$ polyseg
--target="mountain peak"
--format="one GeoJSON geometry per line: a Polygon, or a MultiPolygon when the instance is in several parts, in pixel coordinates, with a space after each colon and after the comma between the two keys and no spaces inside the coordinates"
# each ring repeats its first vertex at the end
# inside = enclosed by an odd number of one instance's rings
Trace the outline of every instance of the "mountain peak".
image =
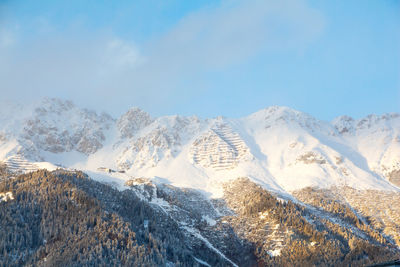
{"type": "Polygon", "coordinates": [[[332,123],[339,133],[341,133],[341,134],[350,132],[354,131],[355,120],[352,117],[344,115],[339,117],[338,117],[333,120],[332,123]]]}
{"type": "Polygon", "coordinates": [[[51,108],[57,107],[61,107],[65,109],[70,109],[74,107],[75,106],[73,102],[70,100],[66,100],[58,98],[52,98],[46,97],[40,100],[38,104],[39,105],[51,108]]]}
{"type": "MultiPolygon", "coordinates": [[[[312,116],[306,113],[284,106],[272,106],[254,113],[243,119],[254,123],[254,127],[260,127],[261,122],[263,128],[269,128],[275,126],[281,125],[285,125],[291,128],[294,127],[298,128],[299,127],[308,131],[322,130],[322,128],[329,128],[330,126],[323,122],[316,119],[312,116]],[[328,127],[323,127],[323,125],[326,126],[328,127]]],[[[332,132],[329,129],[328,132],[332,132]]]]}
{"type": "Polygon", "coordinates": [[[356,131],[368,131],[374,128],[380,128],[381,130],[393,127],[393,125],[400,127],[400,114],[396,113],[384,113],[386,114],[378,115],[374,114],[370,114],[365,117],[358,119],[354,119],[348,116],[340,116],[336,118],[331,122],[334,127],[342,134],[350,133],[354,133],[356,131]]]}
{"type": "Polygon", "coordinates": [[[264,109],[258,111],[250,115],[249,117],[255,117],[260,118],[264,117],[266,121],[267,120],[288,119],[292,120],[299,119],[311,119],[316,120],[311,115],[285,106],[271,106],[264,109]]]}
{"type": "MultiPolygon", "coordinates": [[[[153,118],[146,112],[137,107],[131,108],[117,120],[105,115],[99,115],[95,112],[77,107],[72,102],[51,98],[47,98],[26,108],[30,113],[21,119],[17,108],[12,117],[1,116],[0,133],[0,156],[18,153],[28,159],[62,163],[66,152],[81,152],[82,161],[78,163],[93,171],[102,166],[124,169],[128,174],[149,177],[157,176],[189,186],[208,190],[208,181],[245,176],[253,177],[273,187],[288,190],[314,185],[321,186],[344,183],[376,188],[391,188],[385,180],[389,172],[397,171],[398,140],[400,125],[400,116],[396,114],[372,115],[358,121],[346,116],[339,117],[330,124],[316,119],[310,115],[284,106],[272,106],[240,119],[218,117],[211,119],[200,119],[195,116],[189,117],[176,115],[153,118]],[[363,129],[363,133],[348,137],[339,133],[363,129]],[[374,148],[362,150],[366,143],[374,143],[374,148]],[[208,162],[212,162],[217,168],[210,168],[208,162]],[[299,176],[303,177],[295,181],[291,179],[299,176]]],[[[2,156],[0,160],[7,158],[2,156]]]]}
{"type": "Polygon", "coordinates": [[[141,129],[151,124],[154,120],[148,113],[137,107],[132,107],[124,114],[119,118],[117,122],[117,126],[121,135],[121,137],[126,138],[130,138],[137,132],[141,129]]]}

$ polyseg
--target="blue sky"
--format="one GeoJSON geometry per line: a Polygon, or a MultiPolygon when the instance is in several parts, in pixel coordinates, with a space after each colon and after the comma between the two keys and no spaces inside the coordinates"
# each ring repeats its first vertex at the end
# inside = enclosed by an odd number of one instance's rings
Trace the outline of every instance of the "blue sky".
{"type": "Polygon", "coordinates": [[[217,116],[240,117],[272,105],[285,105],[311,114],[319,119],[330,120],[337,116],[345,114],[358,118],[371,113],[400,112],[400,1],[389,0],[287,1],[179,1],[175,0],[145,1],[96,1],[92,0],[52,1],[30,0],[0,0],[0,91],[3,99],[27,101],[44,97],[59,97],[73,100],[78,105],[105,111],[117,116],[133,106],[139,106],[155,116],[175,114],[189,115],[196,114],[202,117],[213,117],[217,116]]]}

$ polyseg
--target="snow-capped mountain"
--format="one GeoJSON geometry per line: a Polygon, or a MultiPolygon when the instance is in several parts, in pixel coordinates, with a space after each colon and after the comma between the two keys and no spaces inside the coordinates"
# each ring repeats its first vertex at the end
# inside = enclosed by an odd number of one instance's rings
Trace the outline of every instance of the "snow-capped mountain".
{"type": "Polygon", "coordinates": [[[379,116],[375,115],[370,115],[365,118],[357,120],[347,117],[338,117],[333,123],[338,131],[340,132],[344,140],[351,145],[354,150],[359,151],[361,155],[365,158],[365,163],[371,171],[389,180],[395,184],[400,185],[400,114],[393,113],[379,116]]]}
{"type": "MultiPolygon", "coordinates": [[[[142,248],[156,244],[160,252],[158,262],[147,265],[171,266],[181,257],[180,266],[362,266],[398,257],[400,250],[400,205],[400,114],[373,115],[357,120],[344,116],[329,122],[321,121],[307,114],[285,107],[269,107],[242,118],[234,119],[222,117],[203,119],[197,117],[169,116],[154,118],[140,108],[132,108],[118,118],[77,107],[72,102],[55,99],[45,99],[29,106],[2,104],[0,108],[0,179],[2,212],[6,211],[1,227],[0,235],[7,237],[9,231],[25,236],[20,238],[2,238],[16,251],[5,262],[16,262],[37,251],[46,251],[46,257],[38,256],[35,261],[50,264],[66,251],[73,251],[74,245],[65,250],[60,248],[72,240],[93,240],[88,247],[64,255],[86,254],[72,259],[86,261],[97,257],[85,258],[91,248],[104,249],[114,244],[109,259],[123,258],[135,249],[124,245],[127,229],[142,248]],[[53,220],[52,210],[59,211],[56,221],[63,220],[67,213],[69,225],[59,224],[61,231],[68,229],[62,239],[51,232],[43,230],[40,235],[43,239],[34,250],[22,241],[32,239],[27,225],[32,229],[50,229],[44,224],[53,220]],[[111,218],[118,218],[128,226],[119,223],[105,227],[111,218]],[[94,240],[92,229],[101,232],[102,240],[94,240]],[[37,210],[44,210],[42,217],[37,217],[37,210]],[[71,231],[81,224],[83,231],[71,231]],[[30,216],[33,223],[25,223],[30,216]],[[99,203],[99,207],[93,208],[93,203],[99,203]],[[123,231],[123,235],[111,234],[123,231]]],[[[137,258],[154,259],[138,253],[137,258]]]]}
{"type": "Polygon", "coordinates": [[[52,156],[57,155],[61,153],[74,152],[84,155],[88,155],[93,153],[100,149],[105,141],[105,133],[116,123],[109,115],[105,114],[98,115],[96,112],[78,108],[72,102],[55,99],[45,99],[40,102],[25,106],[13,104],[3,104],[0,110],[0,156],[3,160],[18,157],[31,162],[44,161],[46,160],[52,163],[64,163],[52,160],[48,160],[48,154],[52,156]]]}
{"type": "Polygon", "coordinates": [[[18,168],[29,170],[35,167],[57,165],[99,173],[98,168],[103,167],[122,172],[113,174],[116,179],[126,180],[132,177],[144,177],[170,183],[174,185],[200,189],[213,194],[221,193],[219,184],[238,177],[248,177],[269,190],[285,193],[309,186],[324,188],[346,185],[358,189],[399,190],[400,182],[400,114],[373,115],[357,120],[345,116],[337,118],[331,123],[318,120],[307,114],[285,107],[270,107],[239,119],[223,118],[201,119],[197,117],[169,116],[154,118],[138,108],[133,108],[116,120],[106,114],[76,107],[72,102],[55,99],[45,99],[29,106],[3,104],[0,108],[0,161],[18,168]]]}

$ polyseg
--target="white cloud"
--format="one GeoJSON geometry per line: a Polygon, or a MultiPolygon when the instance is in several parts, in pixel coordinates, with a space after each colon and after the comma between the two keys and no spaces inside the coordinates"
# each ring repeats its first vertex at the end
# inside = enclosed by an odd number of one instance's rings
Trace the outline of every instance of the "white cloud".
{"type": "Polygon", "coordinates": [[[15,38],[12,33],[4,28],[0,28],[0,48],[6,48],[12,46],[15,42],[15,38]]]}
{"type": "Polygon", "coordinates": [[[138,49],[134,46],[120,39],[112,39],[107,43],[106,47],[106,51],[105,58],[108,62],[108,63],[112,64],[116,67],[125,68],[130,68],[136,66],[140,61],[140,57],[138,49]]]}
{"type": "Polygon", "coordinates": [[[186,62],[197,63],[191,65],[217,68],[240,62],[262,50],[269,49],[285,49],[302,48],[316,37],[322,31],[324,23],[322,16],[316,11],[308,7],[301,1],[272,1],[256,0],[254,1],[225,1],[220,7],[212,9],[205,9],[189,15],[181,20],[179,24],[164,36],[152,47],[154,56],[169,62],[168,58],[173,58],[176,64],[187,64],[186,62]]]}
{"type": "Polygon", "coordinates": [[[121,111],[126,109],[128,105],[139,103],[146,108],[152,105],[159,105],[172,100],[179,91],[179,82],[194,74],[212,70],[221,70],[245,62],[255,56],[268,51],[293,50],[302,50],[319,35],[323,29],[324,21],[320,13],[309,7],[302,1],[224,1],[219,7],[208,7],[196,12],[189,14],[169,31],[148,43],[141,44],[139,49],[137,44],[113,36],[101,34],[101,30],[84,37],[79,34],[72,34],[68,31],[59,33],[50,25],[40,38],[16,42],[4,30],[0,32],[0,55],[4,55],[0,63],[1,94],[12,98],[41,96],[57,96],[71,98],[78,102],[100,103],[105,109],[121,111]]]}

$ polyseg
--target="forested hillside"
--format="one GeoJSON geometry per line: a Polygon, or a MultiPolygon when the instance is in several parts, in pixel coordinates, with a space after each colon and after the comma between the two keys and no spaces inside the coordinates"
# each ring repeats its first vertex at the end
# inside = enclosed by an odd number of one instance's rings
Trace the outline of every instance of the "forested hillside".
{"type": "Polygon", "coordinates": [[[163,184],[155,184],[147,179],[140,178],[129,181],[125,190],[121,191],[110,186],[93,180],[80,171],[57,170],[52,172],[41,170],[15,177],[3,167],[0,172],[0,266],[208,266],[361,266],[394,259],[400,257],[400,252],[395,241],[384,228],[379,228],[371,219],[363,216],[344,203],[321,196],[321,192],[310,189],[295,193],[302,202],[290,197],[277,196],[246,178],[240,178],[225,184],[223,198],[209,199],[198,190],[181,188],[163,184]]]}
{"type": "MultiPolygon", "coordinates": [[[[110,187],[88,179],[86,175],[80,172],[72,172],[60,171],[50,172],[42,170],[10,179],[4,178],[0,183],[0,192],[11,192],[13,199],[4,199],[0,203],[0,266],[113,266],[123,266],[144,265],[149,266],[174,264],[176,266],[193,266],[197,264],[191,252],[182,241],[183,237],[176,223],[136,197],[131,190],[120,192],[110,187]],[[149,220],[148,230],[144,229],[143,223],[145,219],[149,220]]],[[[218,257],[214,257],[214,264],[219,265],[218,257]]],[[[202,253],[207,254],[207,250],[202,253]]]]}

